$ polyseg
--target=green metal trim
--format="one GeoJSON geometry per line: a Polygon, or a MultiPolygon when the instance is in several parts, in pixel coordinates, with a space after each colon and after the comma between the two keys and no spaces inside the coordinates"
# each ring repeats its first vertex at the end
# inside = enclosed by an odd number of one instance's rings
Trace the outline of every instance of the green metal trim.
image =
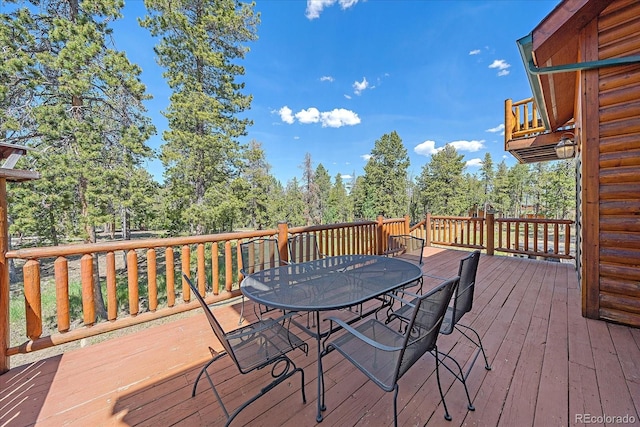
{"type": "Polygon", "coordinates": [[[532,48],[532,33],[516,41],[530,85],[534,99],[544,125],[547,130],[551,128],[541,87],[539,80],[535,74],[529,72],[529,63],[533,63],[532,48]]]}
{"type": "Polygon", "coordinates": [[[631,64],[640,63],[640,56],[627,56],[629,57],[613,58],[602,60],[570,64],[538,68],[540,67],[535,66],[532,59],[529,60],[528,67],[528,72],[535,75],[560,73],[602,68],[606,67],[631,64]]]}
{"type": "Polygon", "coordinates": [[[546,67],[536,67],[533,61],[533,54],[532,33],[516,41],[522,58],[535,102],[546,129],[551,130],[548,114],[544,100],[544,97],[538,76],[539,75],[578,71],[625,65],[640,63],[640,55],[617,58],[611,58],[602,60],[546,67]]]}

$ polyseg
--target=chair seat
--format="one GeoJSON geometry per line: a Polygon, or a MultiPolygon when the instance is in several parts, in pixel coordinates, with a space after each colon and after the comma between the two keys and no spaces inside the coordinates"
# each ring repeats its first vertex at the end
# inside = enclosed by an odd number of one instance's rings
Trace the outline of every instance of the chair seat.
{"type": "Polygon", "coordinates": [[[239,367],[243,372],[247,372],[257,368],[265,364],[265,361],[287,353],[292,350],[306,345],[298,336],[290,332],[288,328],[278,321],[283,319],[277,319],[265,318],[254,323],[246,327],[238,329],[226,335],[226,337],[234,351],[239,367]]]}
{"type": "Polygon", "coordinates": [[[370,319],[353,328],[370,339],[390,348],[396,348],[392,351],[385,350],[372,346],[350,334],[343,335],[335,339],[332,344],[343,356],[352,362],[366,375],[382,388],[387,391],[391,391],[394,386],[395,369],[398,358],[398,354],[402,349],[404,336],[383,323],[375,319],[370,319]]]}

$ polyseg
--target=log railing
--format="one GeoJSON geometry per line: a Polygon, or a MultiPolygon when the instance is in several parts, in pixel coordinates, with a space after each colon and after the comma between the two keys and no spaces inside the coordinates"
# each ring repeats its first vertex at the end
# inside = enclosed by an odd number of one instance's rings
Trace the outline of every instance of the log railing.
{"type": "MultiPolygon", "coordinates": [[[[8,370],[8,357],[90,337],[197,308],[182,277],[183,272],[189,277],[196,273],[195,282],[209,304],[240,295],[238,283],[242,280],[239,243],[256,237],[273,236],[278,237],[281,259],[288,261],[287,239],[291,234],[315,233],[322,253],[329,255],[356,254],[375,254],[384,252],[387,234],[408,232],[409,218],[387,219],[379,217],[377,221],[371,221],[291,228],[284,222],[276,229],[228,233],[212,235],[137,240],[21,249],[6,252],[6,258],[24,262],[22,269],[24,282],[25,314],[25,341],[19,344],[9,343],[3,350],[6,361],[0,372],[8,370]],[[55,288],[55,313],[43,313],[42,293],[44,268],[52,271],[55,288]],[[101,320],[95,303],[94,275],[99,277],[106,312],[101,320]],[[79,260],[80,279],[77,293],[71,293],[70,263],[79,260]],[[45,327],[47,321],[55,325],[55,331],[48,333],[45,327]],[[126,260],[123,267],[117,268],[119,258],[126,260]],[[73,308],[72,300],[77,302],[73,308]]],[[[3,343],[10,341],[3,336],[3,343]]]]}
{"type": "Polygon", "coordinates": [[[495,222],[496,236],[495,251],[523,255],[531,257],[541,257],[553,259],[573,259],[574,257],[571,253],[572,242],[571,237],[571,228],[574,222],[570,220],[521,218],[497,218],[495,222]]]}
{"type": "Polygon", "coordinates": [[[545,131],[546,129],[539,114],[533,98],[529,98],[521,101],[514,102],[510,99],[505,100],[505,151],[506,149],[506,143],[512,139],[524,137],[545,131]]]}
{"type": "Polygon", "coordinates": [[[540,257],[554,259],[573,259],[572,249],[572,220],[520,218],[495,218],[494,214],[488,213],[486,218],[434,216],[428,215],[425,221],[429,223],[427,238],[427,244],[484,249],[489,256],[497,252],[534,257],[540,257]]]}
{"type": "Polygon", "coordinates": [[[439,245],[463,247],[481,249],[486,249],[485,240],[485,219],[476,217],[458,217],[436,216],[430,216],[430,243],[439,245]]]}
{"type": "MultiPolygon", "coordinates": [[[[24,283],[25,315],[25,342],[9,343],[9,332],[0,337],[0,373],[9,369],[9,356],[30,352],[128,327],[197,308],[182,277],[183,272],[189,277],[196,272],[195,282],[209,304],[241,295],[238,284],[242,279],[239,243],[256,237],[273,236],[278,237],[281,259],[288,261],[287,238],[294,234],[313,233],[317,238],[320,251],[329,256],[347,254],[384,254],[389,234],[410,234],[424,238],[428,246],[433,244],[460,247],[486,249],[487,255],[493,255],[494,251],[550,258],[571,258],[571,220],[495,219],[492,213],[487,218],[428,216],[411,227],[409,217],[337,224],[290,228],[283,222],[275,229],[216,234],[210,235],[137,240],[21,249],[5,252],[5,258],[24,262],[22,268],[24,283]],[[43,313],[42,278],[44,269],[52,271],[55,287],[55,313],[43,313]],[[102,293],[106,309],[105,318],[99,320],[94,295],[98,290],[102,293]],[[70,264],[79,259],[80,283],[70,283],[70,264]],[[46,332],[45,321],[55,325],[54,332],[46,332]],[[126,260],[123,267],[118,268],[117,258],[126,260]],[[100,285],[96,290],[94,277],[99,277],[100,285]],[[71,284],[78,288],[72,295],[71,284]]],[[[9,331],[9,316],[6,312],[0,319],[4,324],[0,331],[9,331]]],[[[9,287],[2,285],[0,297],[9,299],[9,287]]],[[[0,263],[0,267],[7,268],[7,263],[0,263]]]]}

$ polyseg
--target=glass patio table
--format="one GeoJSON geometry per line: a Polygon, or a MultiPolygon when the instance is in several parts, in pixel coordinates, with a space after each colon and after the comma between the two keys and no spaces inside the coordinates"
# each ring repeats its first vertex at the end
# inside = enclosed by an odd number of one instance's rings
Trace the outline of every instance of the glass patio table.
{"type": "Polygon", "coordinates": [[[303,263],[290,264],[257,272],[244,278],[240,287],[243,294],[255,302],[271,307],[288,311],[309,312],[314,314],[316,319],[316,332],[300,327],[317,339],[318,374],[318,403],[317,422],[322,421],[322,411],[326,409],[320,395],[323,378],[321,360],[321,339],[329,332],[321,332],[320,323],[320,312],[356,306],[418,280],[422,275],[421,267],[398,258],[368,255],[344,255],[324,258],[303,263]]]}

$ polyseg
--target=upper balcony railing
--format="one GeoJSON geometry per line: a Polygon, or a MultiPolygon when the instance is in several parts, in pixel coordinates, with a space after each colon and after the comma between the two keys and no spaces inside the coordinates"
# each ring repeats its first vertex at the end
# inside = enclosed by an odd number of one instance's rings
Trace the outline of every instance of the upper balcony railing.
{"type": "MultiPolygon", "coordinates": [[[[491,256],[495,251],[550,258],[570,258],[571,220],[496,219],[490,214],[485,218],[430,216],[410,227],[409,217],[371,221],[289,228],[285,222],[276,229],[238,232],[211,235],[137,240],[23,249],[8,251],[4,258],[22,262],[25,306],[24,342],[7,344],[9,336],[0,336],[0,373],[9,369],[9,357],[109,332],[197,308],[197,302],[192,300],[188,287],[181,278],[182,272],[189,277],[196,271],[196,284],[208,303],[230,299],[240,294],[241,268],[240,243],[256,237],[273,236],[278,238],[281,258],[288,261],[287,238],[292,235],[308,233],[316,236],[320,252],[328,256],[348,254],[382,254],[386,249],[388,236],[394,234],[411,234],[425,239],[427,245],[434,244],[483,249],[491,256]],[[43,310],[43,271],[52,271],[55,294],[52,311],[43,310]],[[106,309],[105,318],[97,322],[96,292],[102,293],[106,309]],[[79,283],[70,276],[71,265],[79,264],[79,283]],[[49,332],[45,327],[46,323],[53,325],[49,332]],[[94,286],[96,276],[99,280],[99,287],[94,286]]],[[[0,314],[0,322],[5,322],[0,331],[9,331],[9,316],[0,314]]],[[[2,299],[10,295],[9,287],[0,290],[2,299]]],[[[6,269],[7,263],[0,263],[6,269]]]]}
{"type": "Polygon", "coordinates": [[[540,116],[536,105],[533,98],[529,98],[521,101],[514,102],[510,99],[505,100],[505,150],[507,142],[513,139],[534,135],[545,131],[546,129],[540,116]]]}

